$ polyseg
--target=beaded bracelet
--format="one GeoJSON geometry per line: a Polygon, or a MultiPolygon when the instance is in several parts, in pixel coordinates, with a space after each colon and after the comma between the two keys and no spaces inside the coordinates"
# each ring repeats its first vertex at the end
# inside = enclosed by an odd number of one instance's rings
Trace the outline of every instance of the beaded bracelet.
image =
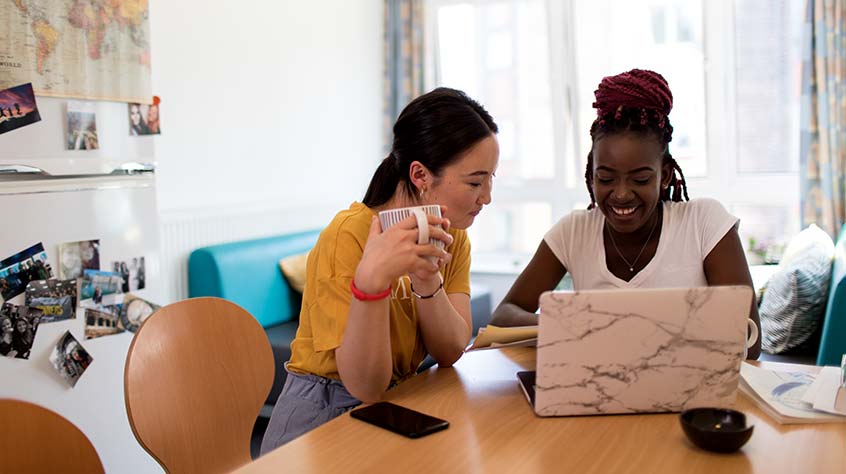
{"type": "Polygon", "coordinates": [[[429,299],[433,297],[439,293],[443,288],[443,280],[441,280],[439,287],[431,294],[426,296],[418,294],[414,289],[412,284],[410,282],[410,286],[412,294],[419,299],[429,299]]]}

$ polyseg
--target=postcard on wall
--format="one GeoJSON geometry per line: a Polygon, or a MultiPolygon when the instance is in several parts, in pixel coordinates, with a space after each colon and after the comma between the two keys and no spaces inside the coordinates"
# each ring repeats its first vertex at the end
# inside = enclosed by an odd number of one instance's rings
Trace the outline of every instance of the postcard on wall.
{"type": "Polygon", "coordinates": [[[113,272],[119,274],[122,279],[122,291],[126,293],[133,291],[144,289],[146,285],[145,257],[136,257],[122,261],[118,261],[112,262],[112,268],[113,272]]]}
{"type": "Polygon", "coordinates": [[[158,96],[154,96],[151,105],[135,103],[129,103],[128,108],[130,135],[136,136],[139,135],[156,135],[161,133],[160,124],[160,100],[158,96]]]}
{"type": "Polygon", "coordinates": [[[116,273],[94,270],[85,270],[79,284],[79,295],[80,307],[86,308],[99,309],[103,307],[116,305],[121,303],[123,298],[122,285],[122,280],[120,275],[116,273]]]}
{"type": "Polygon", "coordinates": [[[160,306],[131,294],[126,294],[119,313],[119,323],[121,327],[131,332],[136,332],[143,322],[151,316],[160,306]]]}
{"type": "Polygon", "coordinates": [[[70,101],[67,105],[67,133],[66,148],[69,150],[94,150],[99,149],[98,137],[96,123],[95,104],[88,102],[70,101]]]}
{"type": "Polygon", "coordinates": [[[28,359],[42,315],[41,309],[30,308],[9,303],[4,303],[0,309],[0,355],[11,358],[28,359]]]}
{"type": "Polygon", "coordinates": [[[66,280],[49,279],[33,281],[28,284],[25,293],[25,306],[41,309],[43,313],[41,324],[75,318],[76,305],[77,303],[77,283],[76,279],[66,280]]]}
{"type": "Polygon", "coordinates": [[[67,383],[73,388],[80,377],[90,365],[93,359],[89,353],[69,331],[66,331],[56,344],[51,353],[49,359],[52,365],[67,383]]]}
{"type": "Polygon", "coordinates": [[[100,306],[97,308],[84,308],[85,325],[85,339],[90,339],[122,333],[126,330],[119,324],[121,305],[110,305],[108,306],[100,306]]]}
{"type": "Polygon", "coordinates": [[[47,260],[47,255],[41,242],[0,261],[0,293],[5,301],[24,292],[27,285],[30,281],[47,279],[53,276],[52,268],[47,260]]]}
{"type": "Polygon", "coordinates": [[[37,106],[31,83],[27,83],[0,91],[0,134],[2,134],[33,123],[40,121],[41,119],[37,106]]]}
{"type": "Polygon", "coordinates": [[[100,270],[99,255],[99,239],[65,243],[60,245],[59,250],[59,278],[66,279],[72,279],[81,277],[84,270],[88,269],[95,270],[100,270]]]}

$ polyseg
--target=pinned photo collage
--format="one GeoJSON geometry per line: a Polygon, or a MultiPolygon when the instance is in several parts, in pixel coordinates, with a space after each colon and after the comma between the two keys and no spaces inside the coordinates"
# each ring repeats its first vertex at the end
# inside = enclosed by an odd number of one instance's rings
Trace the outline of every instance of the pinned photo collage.
{"type": "MultiPolygon", "coordinates": [[[[37,243],[0,261],[0,357],[29,359],[40,324],[74,320],[80,312],[84,316],[85,340],[129,331],[135,332],[145,320],[157,310],[159,306],[135,295],[130,291],[142,290],[147,286],[145,256],[130,257],[111,262],[114,272],[100,270],[100,240],[92,239],[58,245],[59,279],[55,278],[53,268],[49,261],[43,243],[37,243]]],[[[74,387],[82,374],[92,362],[92,358],[70,331],[66,331],[56,344],[50,355],[50,363],[70,386],[74,387]]]]}
{"type": "MultiPolygon", "coordinates": [[[[31,82],[0,90],[0,135],[31,124],[42,121],[31,82]]],[[[100,148],[96,119],[96,106],[95,102],[69,101],[66,105],[65,130],[65,149],[70,150],[96,150],[100,148]]],[[[128,103],[130,135],[136,136],[161,134],[160,123],[160,105],[161,99],[154,95],[150,104],[128,103]]]]}
{"type": "MultiPolygon", "coordinates": [[[[159,306],[123,290],[128,283],[126,278],[117,272],[110,272],[86,270],[80,284],[80,307],[84,309],[84,315],[86,323],[85,332],[85,339],[91,339],[121,333],[125,331],[135,332],[140,326],[159,306]]],[[[143,257],[139,260],[143,262],[143,257]]]]}

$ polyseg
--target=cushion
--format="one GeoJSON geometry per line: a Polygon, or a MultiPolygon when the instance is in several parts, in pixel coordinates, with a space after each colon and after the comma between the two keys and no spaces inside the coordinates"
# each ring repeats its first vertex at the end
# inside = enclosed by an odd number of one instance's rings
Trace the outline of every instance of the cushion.
{"type": "Polygon", "coordinates": [[[769,354],[778,354],[800,346],[805,342],[819,329],[826,305],[834,247],[832,240],[828,234],[812,223],[790,241],[777,271],[768,282],[759,307],[762,332],[762,349],[769,354]]]}
{"type": "Polygon", "coordinates": [[[298,254],[282,258],[279,262],[280,267],[282,272],[292,288],[302,294],[303,292],[306,280],[306,265],[309,252],[298,254]]]}

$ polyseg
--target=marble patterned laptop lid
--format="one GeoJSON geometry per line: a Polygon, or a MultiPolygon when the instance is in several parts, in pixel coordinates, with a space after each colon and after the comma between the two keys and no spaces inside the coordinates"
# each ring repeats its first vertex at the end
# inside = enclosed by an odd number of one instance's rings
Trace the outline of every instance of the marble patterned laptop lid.
{"type": "Polygon", "coordinates": [[[545,292],[540,298],[539,331],[534,409],[539,416],[672,412],[701,406],[729,407],[735,402],[740,364],[743,356],[752,289],[743,285],[699,288],[598,290],[575,292],[545,292]]]}

